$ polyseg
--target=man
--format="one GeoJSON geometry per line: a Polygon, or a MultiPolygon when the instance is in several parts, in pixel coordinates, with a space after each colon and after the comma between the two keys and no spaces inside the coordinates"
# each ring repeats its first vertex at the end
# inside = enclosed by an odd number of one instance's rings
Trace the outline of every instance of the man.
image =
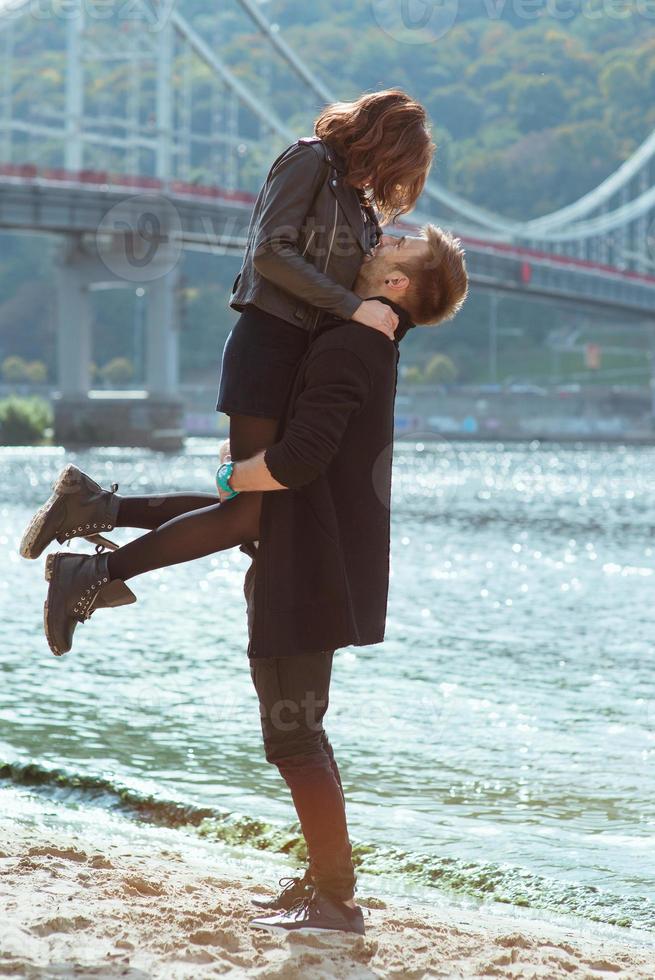
{"type": "Polygon", "coordinates": [[[461,307],[467,294],[467,276],[461,243],[430,224],[419,238],[384,236],[374,254],[365,260],[354,290],[363,298],[377,298],[389,304],[400,317],[393,342],[382,334],[336,318],[325,322],[299,367],[277,443],[248,460],[227,463],[220,474],[226,496],[246,491],[293,491],[264,494],[257,550],[243,547],[255,558],[247,576],[251,674],[258,695],[267,761],[276,765],[289,787],[307,845],[310,867],[303,878],[292,878],[279,897],[263,905],[272,914],[256,917],[252,925],[273,930],[317,929],[364,933],[363,911],[354,902],[355,877],[339,770],[321,721],[327,708],[333,654],[337,647],[378,643],[384,638],[388,585],[391,471],[391,454],[399,343],[412,326],[450,320],[461,307]]]}
{"type": "Polygon", "coordinates": [[[467,289],[466,269],[459,241],[429,225],[421,238],[384,237],[373,255],[363,264],[355,287],[363,299],[377,298],[391,306],[400,319],[393,338],[342,319],[325,320],[298,369],[276,443],[252,458],[229,464],[220,477],[226,495],[246,491],[283,491],[264,493],[261,520],[243,520],[243,497],[217,505],[200,495],[117,496],[117,485],[106,491],[71,464],[59,475],[52,498],[35,514],[24,536],[26,556],[36,558],[51,541],[90,536],[117,526],[153,528],[148,533],[107,555],[49,555],[45,566],[49,587],[45,610],[46,631],[53,654],[69,651],[76,623],[87,621],[94,609],[119,606],[137,599],[124,582],[146,570],[259,540],[257,559],[251,575],[251,673],[259,697],[267,760],[277,765],[290,789],[307,845],[310,869],[273,903],[276,915],[260,917],[254,924],[273,929],[313,928],[364,932],[362,913],[353,900],[355,880],[339,771],[321,721],[327,708],[332,660],[335,648],[383,641],[388,587],[389,519],[394,401],[400,340],[414,324],[436,323],[451,318],[463,304],[467,289]],[[162,506],[174,512],[172,518],[152,514],[162,506]],[[180,557],[179,537],[185,542],[185,557],[180,557]]]}

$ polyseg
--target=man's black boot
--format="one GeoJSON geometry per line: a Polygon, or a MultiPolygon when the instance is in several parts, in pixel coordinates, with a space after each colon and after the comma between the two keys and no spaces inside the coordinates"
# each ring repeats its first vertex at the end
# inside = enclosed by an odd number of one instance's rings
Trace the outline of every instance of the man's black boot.
{"type": "Polygon", "coordinates": [[[338,900],[334,900],[314,889],[312,893],[306,897],[297,900],[290,909],[281,911],[276,914],[258,916],[250,921],[252,926],[274,932],[285,933],[299,931],[314,933],[341,932],[364,935],[365,931],[363,912],[360,907],[351,908],[338,900]]]}
{"type": "Polygon", "coordinates": [[[279,885],[283,888],[279,894],[270,899],[253,899],[252,903],[259,908],[268,911],[288,910],[300,899],[306,897],[313,887],[308,868],[302,876],[290,877],[283,877],[279,879],[279,885]]]}

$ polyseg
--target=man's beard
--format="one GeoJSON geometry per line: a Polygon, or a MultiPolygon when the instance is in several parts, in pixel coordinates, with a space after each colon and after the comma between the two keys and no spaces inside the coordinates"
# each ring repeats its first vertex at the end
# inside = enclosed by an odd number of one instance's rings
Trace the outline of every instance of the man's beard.
{"type": "Polygon", "coordinates": [[[360,267],[354,291],[359,293],[361,288],[369,290],[381,284],[384,279],[381,263],[373,257],[370,261],[364,261],[360,267]]]}

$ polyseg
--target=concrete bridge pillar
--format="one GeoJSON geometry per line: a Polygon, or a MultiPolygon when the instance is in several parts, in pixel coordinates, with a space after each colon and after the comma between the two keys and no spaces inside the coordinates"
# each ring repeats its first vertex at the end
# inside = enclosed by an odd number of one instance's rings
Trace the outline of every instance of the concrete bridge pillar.
{"type": "Polygon", "coordinates": [[[163,248],[148,270],[149,280],[139,281],[130,267],[128,276],[123,259],[125,251],[117,237],[116,255],[104,253],[101,259],[93,242],[86,242],[82,236],[69,236],[56,264],[56,293],[57,299],[59,395],[54,404],[55,439],[66,444],[142,446],[171,450],[180,449],[184,440],[183,420],[184,406],[178,395],[178,360],[177,287],[179,279],[179,257],[163,248]],[[92,326],[91,289],[126,288],[132,290],[143,285],[146,295],[145,390],[91,390],[90,365],[92,358],[92,326]]]}
{"type": "Polygon", "coordinates": [[[179,280],[179,266],[175,265],[169,272],[148,284],[146,295],[146,334],[145,377],[147,389],[150,395],[169,396],[177,392],[179,375],[179,332],[177,320],[177,287],[179,280]]]}
{"type": "Polygon", "coordinates": [[[62,395],[69,396],[87,395],[90,387],[90,365],[92,357],[91,336],[92,314],[87,282],[82,270],[68,260],[56,266],[56,293],[58,333],[57,338],[57,351],[59,384],[62,395]]]}

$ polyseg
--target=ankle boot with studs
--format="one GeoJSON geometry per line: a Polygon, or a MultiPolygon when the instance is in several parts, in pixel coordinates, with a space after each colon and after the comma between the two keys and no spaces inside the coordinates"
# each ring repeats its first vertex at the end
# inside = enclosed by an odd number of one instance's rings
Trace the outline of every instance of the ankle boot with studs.
{"type": "Polygon", "coordinates": [[[70,543],[71,538],[82,537],[96,545],[96,552],[101,553],[104,549],[115,550],[118,546],[101,533],[115,528],[119,508],[118,483],[113,483],[110,490],[105,490],[75,465],[69,464],[61,472],[53,484],[51,496],[32,518],[23,535],[20,546],[20,553],[25,558],[36,559],[55,538],[59,544],[70,543]]]}
{"type": "Polygon", "coordinates": [[[88,555],[56,553],[49,555],[46,560],[45,578],[49,583],[47,598],[44,607],[44,627],[49,647],[54,655],[61,656],[71,649],[74,632],[78,623],[85,623],[96,609],[120,606],[136,602],[136,597],[124,581],[110,578],[108,568],[109,555],[105,553],[88,555]]]}

